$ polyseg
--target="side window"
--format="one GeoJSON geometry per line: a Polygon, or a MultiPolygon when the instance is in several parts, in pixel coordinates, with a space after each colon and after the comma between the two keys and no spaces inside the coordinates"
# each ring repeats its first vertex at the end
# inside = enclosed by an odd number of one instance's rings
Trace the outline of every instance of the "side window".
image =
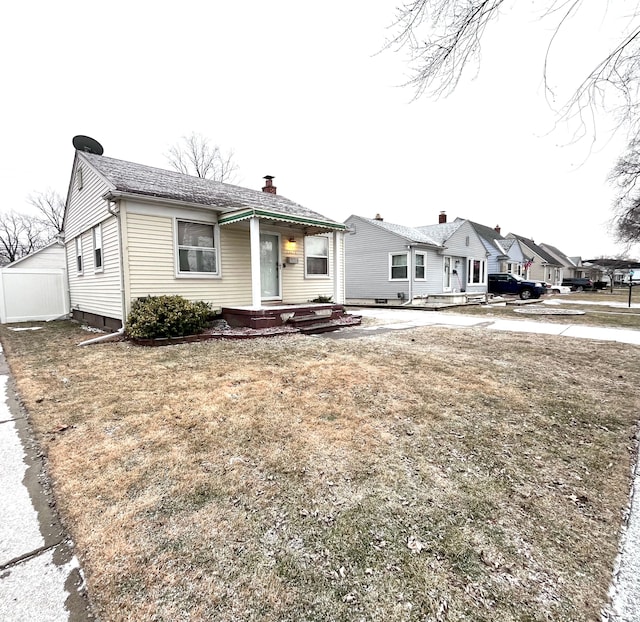
{"type": "Polygon", "coordinates": [[[83,275],[83,267],[82,244],[82,240],[80,236],[75,238],[76,265],[78,275],[83,275]]]}
{"type": "Polygon", "coordinates": [[[403,253],[393,254],[392,252],[389,256],[389,280],[408,280],[408,253],[403,253]]]}
{"type": "Polygon", "coordinates": [[[415,257],[415,280],[425,280],[426,276],[425,269],[426,271],[426,255],[423,253],[416,252],[415,257]]]}
{"type": "Polygon", "coordinates": [[[103,260],[102,237],[102,230],[101,225],[97,225],[97,226],[93,228],[93,238],[94,260],[94,268],[97,273],[103,271],[103,260]]]}

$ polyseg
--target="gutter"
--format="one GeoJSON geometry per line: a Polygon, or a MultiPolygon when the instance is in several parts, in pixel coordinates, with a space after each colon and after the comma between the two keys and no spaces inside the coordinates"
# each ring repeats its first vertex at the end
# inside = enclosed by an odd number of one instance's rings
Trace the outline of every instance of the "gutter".
{"type": "Polygon", "coordinates": [[[109,199],[107,206],[108,212],[115,217],[117,222],[119,251],[120,269],[121,302],[121,311],[122,331],[124,331],[126,316],[126,298],[124,278],[124,256],[122,238],[122,230],[120,214],[120,205],[115,201],[109,199]]]}

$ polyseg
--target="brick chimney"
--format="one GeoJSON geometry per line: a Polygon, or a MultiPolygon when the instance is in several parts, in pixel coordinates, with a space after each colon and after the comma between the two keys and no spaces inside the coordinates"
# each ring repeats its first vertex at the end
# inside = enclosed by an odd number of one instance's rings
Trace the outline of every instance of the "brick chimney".
{"type": "Polygon", "coordinates": [[[497,224],[494,228],[494,229],[499,235],[501,232],[501,227],[498,225],[497,224]]]}
{"type": "Polygon", "coordinates": [[[374,218],[374,220],[379,221],[383,221],[383,220],[382,216],[378,213],[377,213],[374,218]]]}
{"type": "Polygon", "coordinates": [[[445,224],[447,221],[446,211],[441,211],[439,215],[438,224],[445,224]]]}
{"type": "Polygon", "coordinates": [[[272,181],[274,177],[275,176],[267,175],[263,177],[266,181],[265,180],[265,185],[262,189],[263,192],[274,194],[277,194],[277,188],[273,185],[272,181]]]}

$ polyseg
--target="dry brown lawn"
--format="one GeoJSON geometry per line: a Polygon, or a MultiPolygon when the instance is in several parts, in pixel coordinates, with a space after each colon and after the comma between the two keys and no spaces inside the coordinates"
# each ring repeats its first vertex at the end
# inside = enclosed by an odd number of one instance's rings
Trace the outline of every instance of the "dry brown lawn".
{"type": "Polygon", "coordinates": [[[427,328],[345,340],[292,336],[234,342],[220,341],[147,349],[124,342],[77,348],[76,343],[91,336],[72,323],[50,323],[38,331],[13,332],[2,326],[0,335],[23,400],[48,462],[59,509],[76,543],[96,615],[103,621],[145,620],[288,621],[574,621],[597,620],[607,597],[623,511],[627,504],[640,381],[639,347],[536,335],[514,335],[476,329],[427,328]]]}

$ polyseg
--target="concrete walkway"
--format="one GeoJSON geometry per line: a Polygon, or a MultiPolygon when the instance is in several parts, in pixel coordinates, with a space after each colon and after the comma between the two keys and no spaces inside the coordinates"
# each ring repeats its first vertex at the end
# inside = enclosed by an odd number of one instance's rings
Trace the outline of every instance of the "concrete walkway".
{"type": "Polygon", "coordinates": [[[374,326],[361,327],[355,331],[376,332],[407,329],[423,326],[478,327],[493,330],[566,336],[576,338],[609,341],[640,345],[640,331],[627,329],[607,328],[546,322],[537,320],[493,318],[489,319],[469,315],[409,309],[369,308],[352,308],[349,312],[377,320],[381,323],[374,326]]]}
{"type": "Polygon", "coordinates": [[[0,346],[0,620],[4,622],[82,622],[93,619],[89,614],[83,589],[84,581],[70,541],[66,536],[52,506],[52,500],[44,481],[42,461],[33,442],[24,416],[15,400],[7,366],[0,346]]]}

